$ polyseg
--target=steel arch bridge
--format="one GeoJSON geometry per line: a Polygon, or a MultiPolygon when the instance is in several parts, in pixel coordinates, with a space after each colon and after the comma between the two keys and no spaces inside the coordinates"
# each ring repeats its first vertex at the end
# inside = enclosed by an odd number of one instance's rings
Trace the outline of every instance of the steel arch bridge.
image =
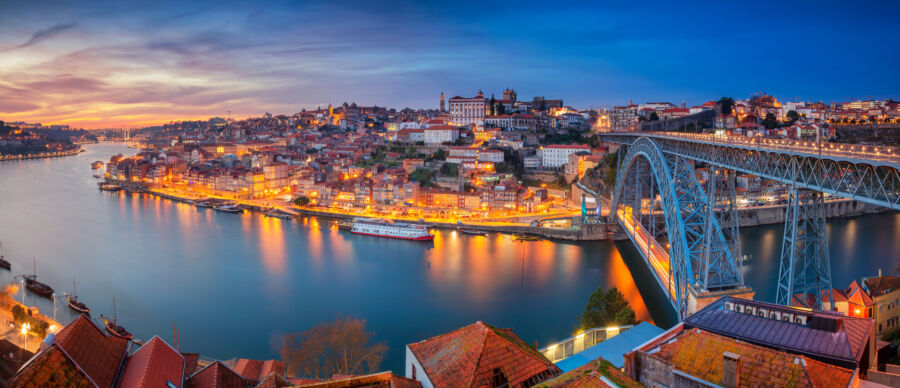
{"type": "Polygon", "coordinates": [[[744,287],[740,264],[722,227],[714,209],[716,203],[710,200],[694,173],[694,169],[684,157],[664,153],[656,143],[646,138],[639,138],[630,144],[625,153],[621,153],[616,187],[613,193],[610,215],[616,214],[628,235],[638,247],[660,285],[667,293],[679,314],[683,316],[690,310],[688,294],[744,287]],[[654,209],[658,196],[663,218],[658,220],[659,212],[654,209]],[[648,197],[651,203],[649,211],[644,211],[648,197]]]}
{"type": "Polygon", "coordinates": [[[795,295],[802,295],[801,302],[810,307],[821,307],[823,301],[831,301],[831,278],[825,229],[823,193],[900,210],[900,150],[887,147],[857,146],[681,133],[628,132],[599,134],[603,141],[620,144],[619,167],[610,212],[637,247],[682,317],[705,304],[697,299],[724,293],[747,293],[743,283],[734,189],[736,172],[749,173],[790,186],[776,302],[784,304],[796,303],[795,295]],[[698,181],[693,166],[694,161],[710,165],[709,179],[705,188],[698,181]],[[662,270],[654,257],[665,255],[669,271],[662,270]],[[654,210],[658,200],[661,210],[654,210]],[[662,212],[662,221],[655,218],[662,212]]]}

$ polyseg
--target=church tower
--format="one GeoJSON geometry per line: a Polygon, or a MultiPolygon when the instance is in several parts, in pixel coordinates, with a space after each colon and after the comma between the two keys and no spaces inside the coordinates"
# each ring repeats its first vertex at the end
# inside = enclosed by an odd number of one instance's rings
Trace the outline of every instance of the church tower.
{"type": "Polygon", "coordinates": [[[445,103],[444,94],[445,93],[441,92],[440,101],[440,112],[444,112],[445,110],[445,103]]]}

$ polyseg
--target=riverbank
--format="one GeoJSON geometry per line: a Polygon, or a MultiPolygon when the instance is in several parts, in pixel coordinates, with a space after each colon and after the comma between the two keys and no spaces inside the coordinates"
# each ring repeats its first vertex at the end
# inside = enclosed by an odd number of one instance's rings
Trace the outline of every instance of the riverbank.
{"type": "Polygon", "coordinates": [[[53,158],[58,157],[70,156],[77,155],[85,150],[79,146],[79,148],[72,150],[66,151],[52,152],[48,152],[36,154],[16,155],[0,155],[0,161],[26,160],[31,159],[53,158]]]}

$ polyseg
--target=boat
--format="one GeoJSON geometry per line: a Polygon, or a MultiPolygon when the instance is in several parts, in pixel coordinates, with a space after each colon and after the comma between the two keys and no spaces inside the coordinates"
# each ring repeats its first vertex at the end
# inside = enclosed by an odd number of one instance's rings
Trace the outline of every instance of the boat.
{"type": "Polygon", "coordinates": [[[132,340],[134,336],[123,327],[117,324],[116,319],[116,310],[115,299],[113,298],[114,315],[112,320],[108,319],[104,317],[102,318],[104,321],[106,330],[111,334],[117,337],[127,340],[132,340]]]}
{"type": "Polygon", "coordinates": [[[118,191],[123,190],[121,186],[109,183],[100,183],[98,186],[100,190],[105,191],[118,191]]]}
{"type": "Polygon", "coordinates": [[[270,217],[285,219],[289,219],[293,218],[293,215],[289,213],[276,209],[273,208],[265,213],[265,216],[270,217]]]}
{"type": "Polygon", "coordinates": [[[464,234],[480,236],[486,236],[487,234],[486,232],[477,230],[469,229],[461,229],[461,232],[464,234]]]}
{"type": "Polygon", "coordinates": [[[536,241],[540,239],[539,237],[526,235],[524,234],[516,234],[515,236],[514,234],[514,239],[520,241],[536,241]]]}
{"type": "Polygon", "coordinates": [[[237,204],[233,203],[224,203],[213,207],[213,209],[218,211],[232,213],[241,213],[245,210],[243,207],[237,204]]]}
{"type": "Polygon", "coordinates": [[[23,275],[27,288],[34,293],[46,297],[51,297],[54,292],[53,288],[48,285],[37,280],[36,269],[36,258],[34,264],[34,268],[35,272],[31,275],[23,275]]]}
{"type": "Polygon", "coordinates": [[[354,218],[350,233],[373,236],[422,241],[430,241],[434,239],[434,235],[430,233],[424,225],[416,224],[399,223],[388,220],[369,218],[354,218]]]}
{"type": "Polygon", "coordinates": [[[210,200],[199,200],[194,202],[194,206],[201,208],[212,208],[216,205],[210,200]]]}
{"type": "Polygon", "coordinates": [[[11,269],[11,265],[9,261],[6,260],[3,254],[2,249],[2,243],[0,243],[0,268],[3,268],[9,270],[11,269]]]}
{"type": "Polygon", "coordinates": [[[91,164],[92,169],[94,169],[94,170],[102,168],[104,166],[104,162],[100,161],[96,161],[91,164]]]}
{"type": "Polygon", "coordinates": [[[83,303],[78,301],[77,297],[74,277],[73,280],[73,294],[66,296],[68,306],[74,311],[88,315],[90,315],[90,308],[83,303]]]}
{"type": "Polygon", "coordinates": [[[353,229],[353,221],[351,220],[341,220],[337,222],[338,228],[338,229],[343,230],[348,230],[348,231],[353,229]]]}

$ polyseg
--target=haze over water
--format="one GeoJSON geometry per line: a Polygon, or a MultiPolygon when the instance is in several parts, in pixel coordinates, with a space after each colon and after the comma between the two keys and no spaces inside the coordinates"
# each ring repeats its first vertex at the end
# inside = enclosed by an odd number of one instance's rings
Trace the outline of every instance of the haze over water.
{"type": "MultiPolygon", "coordinates": [[[[181,336],[181,350],[221,359],[240,357],[265,359],[276,357],[281,333],[300,331],[345,313],[366,320],[377,341],[386,341],[390,349],[382,369],[402,370],[405,345],[480,320],[502,327],[512,327],[524,340],[542,345],[569,336],[591,292],[599,286],[619,288],[630,300],[639,318],[667,327],[673,323],[673,312],[629,242],[518,242],[505,235],[470,236],[439,229],[433,244],[354,235],[337,229],[333,221],[311,218],[296,223],[257,214],[224,214],[150,196],[98,192],[89,162],[108,159],[113,154],[135,152],[118,144],[87,145],[87,152],[74,157],[0,163],[0,240],[14,271],[0,273],[0,282],[14,282],[13,275],[32,272],[32,256],[36,256],[38,278],[54,287],[58,295],[71,291],[73,277],[77,279],[79,297],[93,309],[95,317],[112,314],[112,300],[115,296],[119,323],[144,340],[158,335],[171,342],[173,322],[181,336]]],[[[900,214],[889,213],[830,221],[829,230],[834,285],[842,289],[850,280],[874,274],[879,267],[889,272],[900,260],[900,214]]],[[[762,300],[773,300],[781,242],[781,225],[742,229],[743,251],[753,257],[745,267],[745,279],[762,300]]],[[[52,303],[27,294],[26,302],[52,315],[52,303]]],[[[73,317],[61,298],[56,311],[63,324],[73,317]]]]}

